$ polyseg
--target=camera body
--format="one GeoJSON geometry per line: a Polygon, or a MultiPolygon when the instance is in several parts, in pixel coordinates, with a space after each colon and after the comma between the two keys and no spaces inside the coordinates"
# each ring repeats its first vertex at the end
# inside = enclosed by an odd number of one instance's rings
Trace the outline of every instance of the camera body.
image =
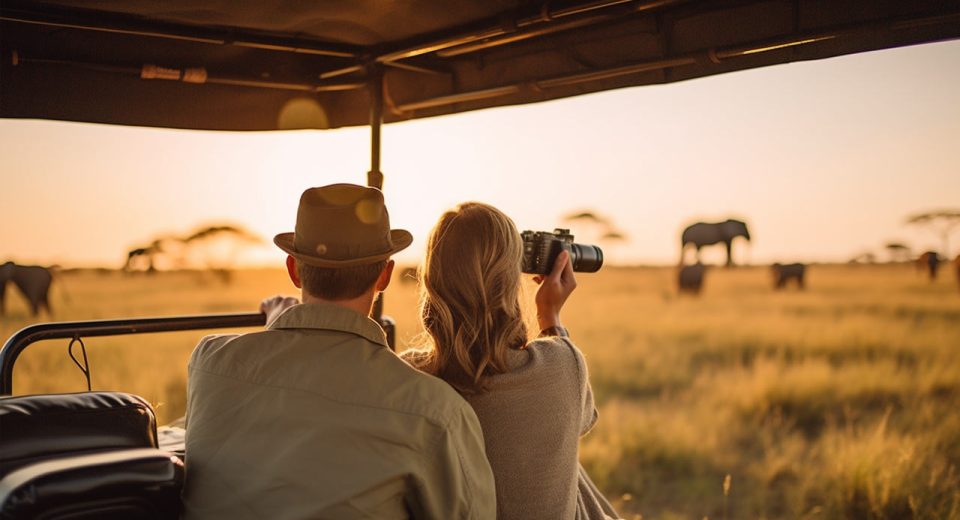
{"type": "Polygon", "coordinates": [[[559,253],[564,250],[569,251],[573,270],[577,272],[597,272],[603,264],[603,254],[598,246],[579,244],[574,243],[574,238],[568,229],[558,228],[551,232],[525,230],[521,234],[523,245],[522,265],[521,269],[524,273],[545,275],[550,272],[559,253]]]}

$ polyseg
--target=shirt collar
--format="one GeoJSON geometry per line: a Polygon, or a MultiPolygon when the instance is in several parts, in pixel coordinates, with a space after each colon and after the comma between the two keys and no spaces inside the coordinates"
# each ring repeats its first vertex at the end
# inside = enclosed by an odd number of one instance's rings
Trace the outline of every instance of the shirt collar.
{"type": "Polygon", "coordinates": [[[267,329],[275,330],[280,329],[317,329],[341,331],[357,335],[377,344],[387,346],[386,335],[378,323],[369,317],[338,305],[326,303],[311,303],[309,304],[299,304],[291,307],[282,312],[276,319],[267,325],[267,329]]]}

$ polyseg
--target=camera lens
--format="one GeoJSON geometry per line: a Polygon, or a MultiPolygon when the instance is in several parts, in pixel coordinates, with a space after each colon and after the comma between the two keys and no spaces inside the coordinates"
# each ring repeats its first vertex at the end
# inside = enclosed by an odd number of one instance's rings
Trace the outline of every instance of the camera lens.
{"type": "Polygon", "coordinates": [[[576,272],[597,272],[601,267],[603,263],[603,255],[602,251],[599,247],[591,245],[577,244],[570,244],[570,250],[573,270],[576,272]]]}

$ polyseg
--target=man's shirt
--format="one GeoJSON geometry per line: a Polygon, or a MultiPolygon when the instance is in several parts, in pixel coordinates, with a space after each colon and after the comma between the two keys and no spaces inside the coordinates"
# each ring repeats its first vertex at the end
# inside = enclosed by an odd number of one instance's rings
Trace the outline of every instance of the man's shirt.
{"type": "Polygon", "coordinates": [[[447,383],[409,367],[387,347],[383,331],[374,320],[338,305],[301,304],[288,309],[262,332],[239,335],[206,336],[195,350],[189,365],[187,425],[187,477],[184,495],[185,518],[334,519],[375,518],[491,519],[495,517],[495,490],[479,423],[473,410],[447,383]]]}

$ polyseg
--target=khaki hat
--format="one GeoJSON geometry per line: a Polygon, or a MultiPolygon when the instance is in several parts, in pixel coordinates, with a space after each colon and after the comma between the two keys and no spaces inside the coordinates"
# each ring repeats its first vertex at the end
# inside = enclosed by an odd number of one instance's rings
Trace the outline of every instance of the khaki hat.
{"type": "Polygon", "coordinates": [[[274,242],[278,247],[300,261],[314,266],[339,268],[369,264],[383,260],[412,244],[412,236],[408,231],[400,229],[391,230],[382,192],[375,188],[349,184],[335,184],[327,186],[307,189],[301,196],[297,216],[295,232],[275,235],[274,242]]]}

